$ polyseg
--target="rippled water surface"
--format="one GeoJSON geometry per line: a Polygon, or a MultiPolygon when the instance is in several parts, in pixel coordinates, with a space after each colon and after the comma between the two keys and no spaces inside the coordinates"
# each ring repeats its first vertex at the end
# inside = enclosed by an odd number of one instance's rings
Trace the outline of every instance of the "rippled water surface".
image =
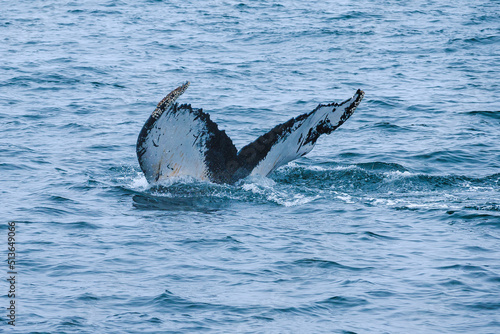
{"type": "Polygon", "coordinates": [[[254,333],[499,333],[500,329],[500,5],[498,1],[277,1],[187,1],[69,1],[2,2],[0,17],[0,166],[4,277],[7,272],[7,221],[16,221],[18,275],[16,328],[7,324],[7,282],[1,283],[1,331],[25,333],[254,333]],[[367,94],[352,118],[330,136],[323,136],[310,154],[277,170],[267,178],[248,179],[235,185],[216,185],[189,179],[172,180],[151,188],[139,170],[134,147],[140,129],[158,102],[172,89],[188,79],[193,83],[179,101],[204,108],[239,148],[279,123],[315,108],[318,103],[345,100],[361,87],[367,94]]]}

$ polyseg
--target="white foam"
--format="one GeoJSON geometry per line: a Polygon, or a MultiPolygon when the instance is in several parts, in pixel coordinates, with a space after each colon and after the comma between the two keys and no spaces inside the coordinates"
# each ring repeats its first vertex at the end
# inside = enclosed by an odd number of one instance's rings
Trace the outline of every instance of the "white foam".
{"type": "Polygon", "coordinates": [[[296,194],[291,198],[281,198],[280,195],[284,195],[284,194],[276,193],[272,194],[271,193],[268,197],[267,196],[268,200],[273,201],[278,204],[287,207],[297,206],[305,204],[315,200],[316,199],[320,198],[320,196],[318,195],[312,197],[308,197],[301,194],[296,194]]]}
{"type": "Polygon", "coordinates": [[[407,178],[416,175],[407,171],[402,172],[400,171],[390,171],[388,172],[384,172],[383,174],[390,179],[394,179],[407,178]]]}
{"type": "Polygon", "coordinates": [[[142,191],[146,190],[149,186],[149,184],[147,181],[147,180],[142,172],[137,172],[136,176],[133,179],[132,177],[131,183],[130,185],[132,189],[142,191]]]}
{"type": "Polygon", "coordinates": [[[321,197],[320,195],[312,196],[308,196],[297,193],[293,194],[286,189],[281,190],[277,189],[276,182],[266,177],[252,176],[245,179],[246,182],[242,185],[242,189],[264,197],[269,201],[287,207],[302,205],[310,202],[321,197]]]}
{"type": "Polygon", "coordinates": [[[348,194],[344,193],[333,192],[337,195],[335,196],[338,200],[339,199],[348,204],[352,204],[355,203],[352,196],[348,194]]]}

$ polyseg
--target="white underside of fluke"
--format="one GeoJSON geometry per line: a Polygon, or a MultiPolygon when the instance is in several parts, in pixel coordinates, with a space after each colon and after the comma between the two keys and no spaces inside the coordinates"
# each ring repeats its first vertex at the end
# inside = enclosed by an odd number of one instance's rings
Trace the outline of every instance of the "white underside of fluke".
{"type": "Polygon", "coordinates": [[[321,122],[327,122],[334,127],[338,127],[341,123],[341,117],[346,113],[346,109],[352,106],[358,97],[357,95],[339,105],[321,105],[305,119],[296,121],[289,132],[281,137],[276,144],[274,144],[265,157],[253,170],[250,175],[255,176],[267,176],[277,168],[310,152],[315,146],[316,140],[307,142],[308,136],[321,122]]]}
{"type": "Polygon", "coordinates": [[[146,153],[142,156],[143,164],[149,172],[147,178],[149,180],[159,181],[166,178],[180,176],[191,176],[203,180],[208,179],[208,171],[205,162],[205,153],[206,147],[205,143],[208,135],[206,127],[204,123],[196,120],[194,115],[181,109],[175,113],[165,112],[158,120],[150,132],[146,144],[148,148],[146,153]]]}
{"type": "Polygon", "coordinates": [[[253,170],[251,174],[253,176],[259,175],[262,176],[266,176],[279,167],[308,153],[314,148],[315,142],[304,144],[310,129],[315,127],[322,120],[328,118],[328,114],[332,112],[336,107],[323,107],[315,111],[314,114],[302,121],[299,121],[294,124],[289,134],[279,139],[277,143],[273,146],[266,156],[253,170]]]}

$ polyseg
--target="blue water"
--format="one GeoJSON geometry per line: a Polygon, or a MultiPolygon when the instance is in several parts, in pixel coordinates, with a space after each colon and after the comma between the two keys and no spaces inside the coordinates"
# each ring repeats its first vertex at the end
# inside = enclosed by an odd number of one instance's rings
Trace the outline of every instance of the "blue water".
{"type": "Polygon", "coordinates": [[[463,1],[215,1],[179,1],[20,1],[2,2],[0,16],[0,167],[2,276],[7,276],[7,221],[15,221],[18,253],[17,315],[15,328],[7,324],[7,282],[0,284],[1,332],[41,333],[500,333],[500,1],[463,1]],[[140,129],[158,102],[171,90],[188,79],[193,83],[179,101],[204,108],[239,148],[279,123],[315,108],[318,103],[345,100],[361,87],[367,95],[353,116],[333,134],[321,138],[312,153],[281,168],[267,178],[249,179],[235,186],[211,184],[185,179],[150,188],[139,170],[134,146],[140,129]]]}

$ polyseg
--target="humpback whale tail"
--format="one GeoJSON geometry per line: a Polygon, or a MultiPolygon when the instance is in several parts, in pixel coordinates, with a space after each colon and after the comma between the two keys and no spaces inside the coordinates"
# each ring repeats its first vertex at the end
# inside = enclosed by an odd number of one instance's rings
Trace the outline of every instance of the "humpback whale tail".
{"type": "Polygon", "coordinates": [[[363,98],[364,92],[359,90],[350,98],[341,103],[320,104],[312,111],[289,120],[275,127],[238,151],[231,140],[224,131],[218,129],[218,127],[202,109],[194,108],[187,104],[180,105],[175,102],[179,96],[183,94],[189,85],[189,81],[167,95],[157,106],[143,127],[138,137],[136,149],[139,162],[148,182],[152,183],[173,176],[189,176],[218,183],[233,183],[250,175],[259,175],[266,176],[279,167],[311,151],[320,135],[331,133],[346,121],[352,114],[363,98]]]}

